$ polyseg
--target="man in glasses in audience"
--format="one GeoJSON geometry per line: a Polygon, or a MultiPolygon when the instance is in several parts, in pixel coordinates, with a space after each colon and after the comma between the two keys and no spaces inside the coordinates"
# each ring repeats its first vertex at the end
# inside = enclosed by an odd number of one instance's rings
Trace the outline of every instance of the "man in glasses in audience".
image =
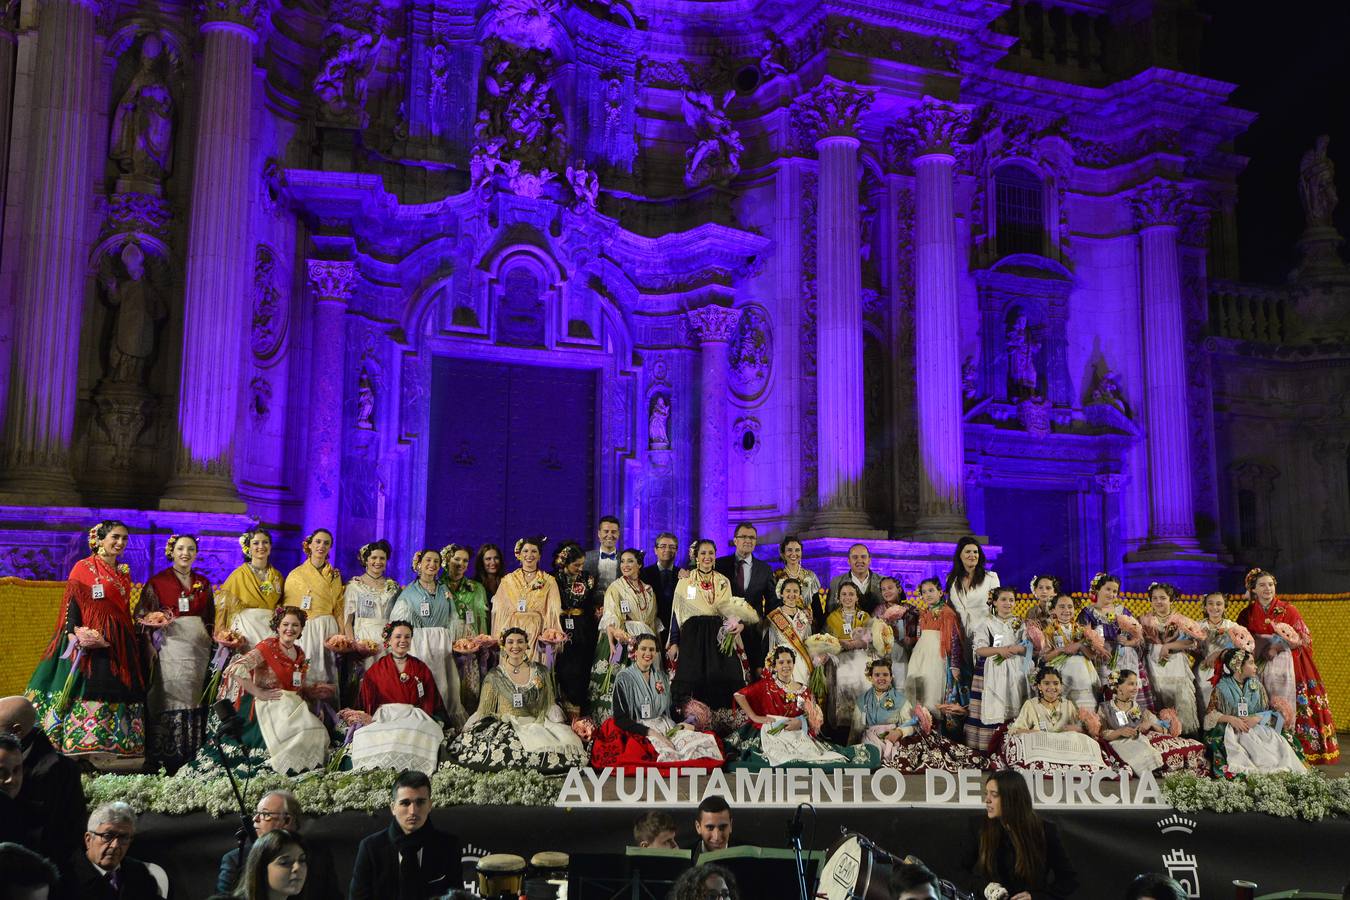
{"type": "MultiPolygon", "coordinates": [[[[255,807],[253,826],[257,838],[275,830],[286,830],[299,833],[303,820],[303,812],[295,795],[288,790],[273,790],[263,795],[255,807]]],[[[337,888],[330,854],[323,847],[315,847],[311,840],[307,845],[309,872],[304,889],[300,896],[304,898],[329,898],[342,897],[337,888]]],[[[234,847],[221,858],[216,887],[217,893],[229,893],[235,891],[242,868],[238,847],[234,847]]]]}
{"type": "Polygon", "coordinates": [[[161,900],[169,896],[167,880],[161,871],[154,873],[146,864],[127,856],[136,832],[136,814],[126,802],[112,802],[96,808],[88,819],[84,852],[73,857],[62,878],[60,896],[68,900],[161,900]]]}

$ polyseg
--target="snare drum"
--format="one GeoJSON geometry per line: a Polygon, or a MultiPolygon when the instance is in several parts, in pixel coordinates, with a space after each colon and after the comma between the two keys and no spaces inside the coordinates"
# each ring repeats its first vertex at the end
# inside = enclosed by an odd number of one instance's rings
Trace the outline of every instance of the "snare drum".
{"type": "Polygon", "coordinates": [[[495,898],[504,893],[514,899],[519,896],[524,878],[526,867],[524,858],[513,854],[488,854],[479,860],[476,868],[479,894],[486,898],[495,898]]]}
{"type": "Polygon", "coordinates": [[[890,900],[888,884],[894,857],[877,848],[871,841],[861,835],[845,834],[830,850],[820,870],[815,896],[833,900],[890,900]]]}

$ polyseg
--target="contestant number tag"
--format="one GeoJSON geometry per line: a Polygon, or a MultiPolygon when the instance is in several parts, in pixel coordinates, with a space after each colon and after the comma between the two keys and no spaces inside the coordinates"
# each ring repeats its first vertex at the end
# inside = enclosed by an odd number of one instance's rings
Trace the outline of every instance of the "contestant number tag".
{"type": "Polygon", "coordinates": [[[512,695],[512,707],[516,709],[521,709],[524,705],[524,700],[523,693],[519,691],[515,691],[512,695]]]}
{"type": "Polygon", "coordinates": [[[640,707],[640,718],[644,720],[652,718],[651,704],[647,703],[643,703],[640,707]]]}
{"type": "Polygon", "coordinates": [[[1238,703],[1237,712],[1238,717],[1244,718],[1249,716],[1249,707],[1247,701],[1242,701],[1238,703]]]}
{"type": "Polygon", "coordinates": [[[98,600],[104,599],[105,595],[105,589],[101,582],[97,582],[92,586],[91,593],[93,599],[98,600]]]}
{"type": "Polygon", "coordinates": [[[299,670],[292,671],[292,683],[293,687],[298,688],[302,685],[302,674],[299,670]]]}
{"type": "Polygon", "coordinates": [[[854,630],[852,620],[843,622],[843,631],[846,636],[851,636],[854,630]]]}
{"type": "Polygon", "coordinates": [[[464,619],[465,623],[468,628],[473,629],[474,627],[474,623],[472,611],[466,611],[464,615],[464,619]]]}
{"type": "Polygon", "coordinates": [[[688,600],[694,600],[697,595],[697,588],[692,584],[687,586],[686,595],[688,600]]]}
{"type": "Polygon", "coordinates": [[[181,613],[187,613],[190,609],[190,599],[185,595],[181,593],[178,602],[178,611],[181,613]]]}
{"type": "Polygon", "coordinates": [[[419,616],[426,618],[430,617],[431,611],[430,603],[427,601],[422,601],[419,606],[419,616]]]}
{"type": "Polygon", "coordinates": [[[522,597],[517,604],[517,610],[522,613],[526,612],[527,604],[525,598],[522,597]]]}
{"type": "Polygon", "coordinates": [[[567,617],[563,623],[566,631],[570,631],[574,630],[575,624],[573,618],[567,617]]]}
{"type": "Polygon", "coordinates": [[[1128,720],[1125,712],[1116,708],[1114,715],[1118,725],[1125,726],[1128,720]]]}
{"type": "Polygon", "coordinates": [[[306,595],[302,597],[301,604],[301,609],[307,611],[312,608],[312,595],[306,595]]]}
{"type": "Polygon", "coordinates": [[[417,682],[417,695],[419,699],[425,698],[425,686],[419,679],[417,682]]]}
{"type": "Polygon", "coordinates": [[[1056,646],[1061,648],[1065,646],[1065,641],[1063,635],[1056,635],[1054,641],[1056,646]]]}
{"type": "Polygon", "coordinates": [[[993,641],[992,646],[996,648],[1004,646],[1005,642],[1004,636],[1001,634],[995,634],[993,637],[993,641]]]}
{"type": "Polygon", "coordinates": [[[620,609],[622,613],[626,615],[631,612],[631,603],[627,600],[622,600],[620,603],[620,609]]]}

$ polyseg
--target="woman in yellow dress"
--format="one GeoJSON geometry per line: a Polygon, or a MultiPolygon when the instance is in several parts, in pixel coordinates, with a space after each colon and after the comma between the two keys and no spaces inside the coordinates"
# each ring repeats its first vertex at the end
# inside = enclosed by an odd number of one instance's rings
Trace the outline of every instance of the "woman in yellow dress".
{"type": "Polygon", "coordinates": [[[215,622],[217,630],[235,632],[247,641],[248,646],[255,647],[264,640],[273,636],[271,625],[272,612],[281,604],[283,596],[283,580],[279,571],[269,563],[273,536],[264,528],[253,528],[240,536],[239,542],[246,561],[233,571],[219,589],[216,600],[217,616],[215,622]]]}
{"type": "Polygon", "coordinates": [[[287,575],[284,590],[290,604],[304,611],[308,617],[300,640],[314,680],[326,683],[337,681],[337,666],[333,655],[326,647],[326,640],[342,632],[336,617],[344,610],[345,598],[341,574],[328,560],[333,544],[332,532],[320,527],[305,538],[301,547],[307,559],[287,575]]]}
{"type": "Polygon", "coordinates": [[[517,541],[513,550],[521,566],[504,577],[492,600],[492,633],[500,635],[508,628],[515,627],[525,631],[529,646],[530,660],[537,662],[544,660],[545,654],[539,636],[561,637],[561,598],[557,583],[553,576],[539,568],[544,537],[527,537],[517,541]]]}

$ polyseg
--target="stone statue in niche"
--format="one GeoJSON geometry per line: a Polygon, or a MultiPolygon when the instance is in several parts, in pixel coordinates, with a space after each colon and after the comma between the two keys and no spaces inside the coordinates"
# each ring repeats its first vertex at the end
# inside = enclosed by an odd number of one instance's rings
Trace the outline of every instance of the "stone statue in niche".
{"type": "Polygon", "coordinates": [[[171,171],[174,121],[174,101],[162,72],[163,43],[157,34],[149,34],[142,40],[139,67],[119,99],[112,118],[109,155],[121,174],[133,182],[132,189],[149,188],[155,191],[171,171]]]}
{"type": "Polygon", "coordinates": [[[759,67],[763,80],[766,82],[778,76],[786,74],[789,61],[788,49],[782,40],[775,35],[771,34],[763,44],[759,63],[759,67]]]}
{"type": "Polygon", "coordinates": [[[273,393],[270,382],[261,376],[255,376],[250,383],[249,411],[256,424],[260,426],[267,421],[270,414],[273,393]]]}
{"type": "Polygon", "coordinates": [[[167,307],[148,274],[145,255],[138,244],[128,241],[117,258],[122,265],[114,263],[111,256],[104,257],[100,278],[105,300],[115,313],[112,335],[108,350],[109,369],[107,380],[113,383],[141,385],[153,359],[156,323],[167,316],[167,307]]]}
{"type": "Polygon", "coordinates": [[[965,401],[969,402],[975,400],[978,394],[978,375],[975,361],[973,356],[967,356],[962,364],[961,373],[962,394],[965,401]]]}
{"type": "Polygon", "coordinates": [[[279,349],[284,332],[286,310],[275,282],[276,258],[271,248],[261,243],[255,250],[255,266],[253,282],[253,302],[250,344],[255,357],[261,360],[274,356],[279,349]]]}
{"type": "Polygon", "coordinates": [[[666,450],[670,448],[669,427],[669,420],[671,413],[671,406],[669,398],[665,394],[657,393],[650,402],[648,430],[649,450],[666,450]]]}
{"type": "Polygon", "coordinates": [[[356,416],[356,428],[363,430],[374,430],[375,393],[371,375],[367,369],[363,367],[358,376],[358,380],[356,400],[357,411],[356,416]]]}
{"type": "Polygon", "coordinates": [[[616,128],[621,120],[624,100],[623,79],[617,75],[609,74],[604,81],[605,128],[607,132],[616,128]]]}
{"type": "Polygon", "coordinates": [[[1025,314],[1019,313],[1007,333],[1006,351],[1008,364],[1008,387],[1010,399],[1023,399],[1038,396],[1038,375],[1036,359],[1042,345],[1028,321],[1025,314]]]}
{"type": "Polygon", "coordinates": [[[450,61],[450,51],[445,43],[437,43],[431,46],[429,72],[429,108],[431,112],[430,123],[431,132],[436,135],[441,134],[442,120],[449,95],[450,61]]]}
{"type": "Polygon", "coordinates": [[[718,102],[707,90],[695,89],[684,92],[682,100],[682,110],[686,124],[695,132],[695,144],[686,151],[685,185],[692,188],[713,182],[725,182],[739,173],[739,158],[744,148],[738,132],[732,126],[731,120],[726,110],[736,91],[728,91],[718,102]]]}
{"type": "Polygon", "coordinates": [[[1093,391],[1090,402],[1097,404],[1113,406],[1128,416],[1128,408],[1125,402],[1117,373],[1108,369],[1101,375],[1093,391]]]}
{"type": "Polygon", "coordinates": [[[1332,215],[1339,201],[1335,185],[1335,167],[1328,155],[1329,136],[1322,135],[1317,138],[1314,147],[1303,154],[1300,166],[1300,195],[1308,228],[1333,227],[1332,215]]]}
{"type": "Polygon", "coordinates": [[[587,169],[584,161],[577,161],[575,166],[569,166],[566,170],[566,179],[573,192],[574,199],[573,208],[579,210],[594,209],[597,203],[599,187],[598,175],[587,169]]]}
{"type": "Polygon", "coordinates": [[[313,84],[324,117],[335,123],[364,125],[366,117],[364,109],[367,96],[368,79],[383,41],[383,21],[378,3],[368,3],[362,0],[334,3],[322,37],[322,62],[313,84]]]}

